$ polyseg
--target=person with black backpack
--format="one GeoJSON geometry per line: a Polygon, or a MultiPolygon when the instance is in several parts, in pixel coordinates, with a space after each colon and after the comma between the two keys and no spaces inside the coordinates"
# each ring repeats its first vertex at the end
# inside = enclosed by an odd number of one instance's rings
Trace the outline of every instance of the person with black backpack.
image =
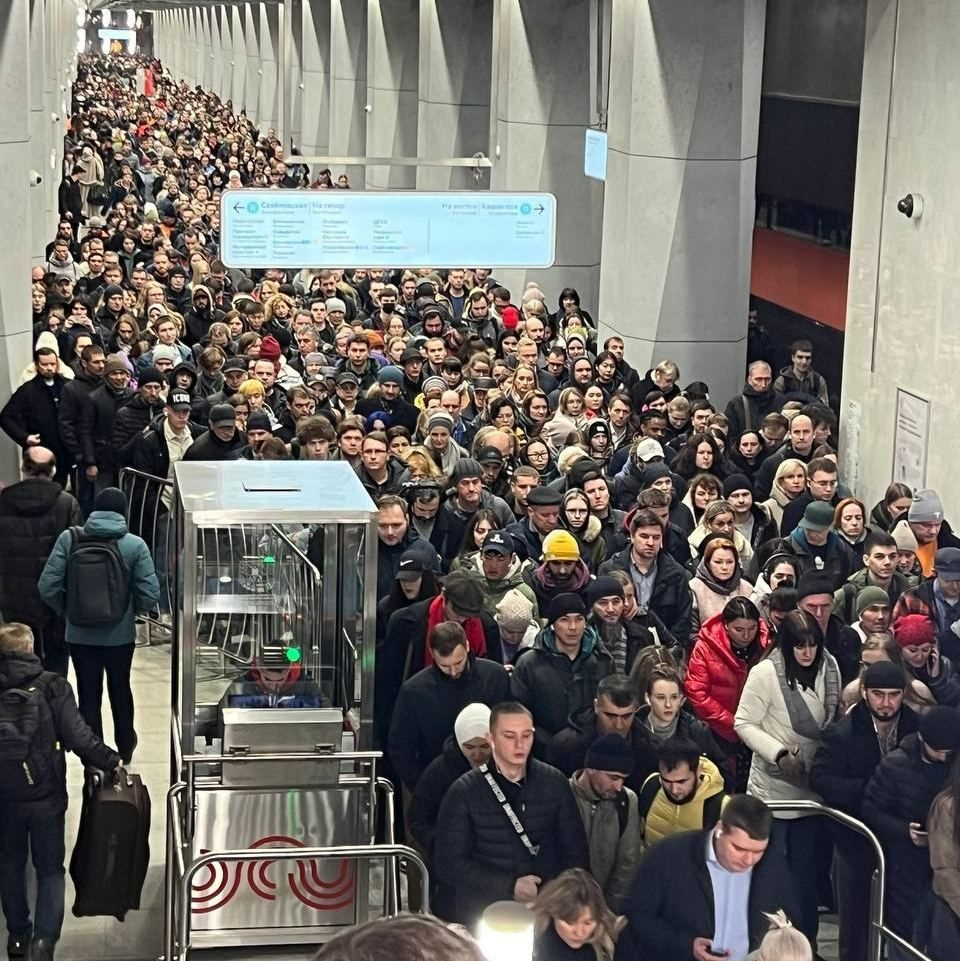
{"type": "Polygon", "coordinates": [[[65,750],[74,751],[86,766],[119,773],[121,757],[92,732],[77,709],[70,683],[55,673],[47,672],[33,652],[34,638],[29,626],[12,623],[0,627],[0,900],[8,929],[8,958],[52,961],[64,918],[65,815],[67,799],[65,750]],[[33,919],[27,898],[26,865],[29,849],[37,879],[33,919]]]}
{"type": "Polygon", "coordinates": [[[107,487],[96,495],[93,511],[83,527],[73,527],[60,534],[37,583],[41,598],[66,620],[66,637],[77,680],[80,713],[97,736],[102,736],[101,706],[105,672],[118,749],[125,763],[129,763],[137,744],[130,676],[135,644],[135,616],[157,608],[160,590],[152,556],[144,540],[126,530],[127,499],[122,490],[107,487]]]}
{"type": "Polygon", "coordinates": [[[598,737],[587,751],[584,768],[570,777],[570,783],[586,833],[590,855],[590,870],[601,886],[607,903],[615,913],[620,910],[642,852],[642,834],[636,793],[623,784],[633,771],[634,757],[631,748],[621,734],[611,733],[598,737]]]}

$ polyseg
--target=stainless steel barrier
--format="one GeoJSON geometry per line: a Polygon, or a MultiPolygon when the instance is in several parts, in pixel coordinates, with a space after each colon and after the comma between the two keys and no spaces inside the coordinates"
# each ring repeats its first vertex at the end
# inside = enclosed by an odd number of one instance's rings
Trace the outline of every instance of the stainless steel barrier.
{"type": "Polygon", "coordinates": [[[839,810],[811,801],[768,801],[766,806],[772,811],[805,812],[824,816],[848,828],[866,839],[870,844],[877,859],[877,866],[871,878],[870,927],[867,957],[869,961],[882,961],[883,945],[885,940],[893,943],[918,961],[933,961],[929,957],[884,925],[884,893],[886,874],[886,861],[880,842],[872,830],[862,822],[839,810]]]}
{"type": "Polygon", "coordinates": [[[398,863],[400,858],[412,862],[420,874],[425,893],[422,911],[429,911],[429,874],[422,857],[412,848],[396,844],[393,827],[395,818],[395,790],[392,782],[376,775],[376,763],[383,757],[380,751],[240,754],[182,754],[180,747],[180,728],[176,716],[171,716],[171,735],[175,781],[167,792],[167,803],[164,923],[164,961],[185,961],[189,948],[192,880],[201,868],[216,862],[321,860],[334,858],[384,862],[383,911],[388,917],[399,913],[398,863]],[[192,850],[196,809],[196,792],[220,786],[198,784],[197,766],[300,761],[305,760],[357,762],[370,770],[367,776],[340,775],[336,788],[353,787],[366,790],[371,832],[365,844],[308,848],[253,848],[211,851],[194,858],[187,853],[192,850]],[[376,844],[376,811],[382,794],[386,843],[376,844]]]}
{"type": "MultiPolygon", "coordinates": [[[[350,858],[356,860],[383,860],[392,862],[401,857],[415,866],[420,873],[423,892],[423,913],[429,913],[429,875],[425,864],[420,855],[413,849],[404,845],[386,844],[382,845],[327,847],[288,849],[269,849],[270,860],[281,861],[300,861],[350,858]]],[[[252,862],[264,860],[264,848],[213,852],[201,855],[190,862],[180,880],[177,900],[178,922],[178,938],[167,961],[187,961],[189,953],[192,892],[193,879],[202,868],[221,862],[252,862]]]]}

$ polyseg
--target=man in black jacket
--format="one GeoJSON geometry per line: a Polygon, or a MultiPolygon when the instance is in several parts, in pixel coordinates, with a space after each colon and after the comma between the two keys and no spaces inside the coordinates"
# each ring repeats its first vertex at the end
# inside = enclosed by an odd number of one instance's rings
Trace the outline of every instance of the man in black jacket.
{"type": "Polygon", "coordinates": [[[45,669],[66,676],[68,664],[64,622],[40,598],[37,582],[55,542],[63,531],[82,522],[81,512],[75,498],[52,481],[56,468],[53,452],[43,447],[32,447],[24,451],[20,468],[20,482],[5,487],[0,494],[0,568],[0,612],[5,620],[25,623],[32,629],[45,669]]]}
{"type": "Polygon", "coordinates": [[[405,790],[412,792],[423,772],[433,759],[438,757],[459,713],[469,703],[480,703],[492,707],[509,697],[509,675],[502,665],[470,653],[465,631],[457,622],[444,622],[433,628],[428,638],[433,664],[413,676],[402,685],[392,715],[388,741],[388,749],[394,769],[401,779],[405,790]]]}
{"type": "Polygon", "coordinates": [[[78,467],[88,482],[94,485],[95,493],[107,487],[117,486],[117,456],[112,441],[114,424],[119,410],[133,398],[134,392],[129,388],[130,374],[120,357],[110,357],[104,365],[103,382],[90,393],[80,412],[77,431],[79,448],[78,467]]]}
{"type": "Polygon", "coordinates": [[[713,829],[672,835],[654,844],[640,863],[624,910],[629,922],[628,935],[637,959],[655,958],[659,961],[709,961],[727,955],[740,959],[756,948],[770,927],[766,914],[783,909],[791,919],[797,916],[789,870],[784,859],[775,849],[768,849],[773,816],[762,800],[746,795],[732,795],[713,829]],[[718,903],[727,905],[723,918],[717,918],[715,908],[718,903]]]}
{"type": "Polygon", "coordinates": [[[163,373],[155,367],[149,366],[140,371],[138,375],[138,392],[117,411],[113,424],[112,443],[117,469],[131,465],[136,441],[154,419],[158,418],[163,412],[167,381],[163,373]]]}
{"type": "Polygon", "coordinates": [[[60,399],[66,380],[59,372],[59,357],[53,349],[41,347],[34,351],[35,376],[17,388],[0,413],[0,428],[19,446],[24,449],[34,446],[43,446],[54,452],[57,460],[57,471],[53,479],[61,486],[65,486],[71,459],[60,435],[58,416],[60,399]]]}
{"type": "Polygon", "coordinates": [[[31,739],[26,760],[0,755],[0,766],[4,773],[0,781],[0,862],[2,866],[3,906],[8,932],[8,956],[12,959],[31,957],[36,961],[51,961],[61,932],[64,910],[65,815],[67,804],[65,749],[75,752],[86,765],[109,771],[117,771],[121,758],[90,730],[79,713],[70,685],[64,678],[47,673],[33,653],[34,638],[28,626],[12,622],[0,628],[0,690],[4,693],[17,690],[36,703],[38,726],[31,739]],[[26,891],[26,866],[28,849],[31,853],[37,880],[35,909],[32,921],[26,891]]]}
{"type": "Polygon", "coordinates": [[[926,820],[931,802],[946,785],[950,774],[951,763],[960,744],[960,714],[953,708],[936,706],[921,717],[918,733],[909,735],[881,761],[866,786],[862,802],[863,820],[876,834],[884,850],[887,862],[885,909],[886,924],[897,934],[922,948],[925,944],[929,918],[926,894],[931,890],[932,876],[926,831],[926,820]]]}
{"type": "Polygon", "coordinates": [[[211,408],[209,416],[209,429],[197,437],[194,443],[189,446],[184,456],[184,461],[225,461],[238,459],[241,450],[244,446],[244,438],[236,426],[236,409],[229,404],[217,404],[211,408]]]}
{"type": "Polygon", "coordinates": [[[65,383],[61,395],[58,413],[60,436],[65,448],[69,452],[72,481],[84,517],[91,511],[95,493],[94,486],[80,466],[82,459],[79,435],[79,428],[83,409],[91,393],[102,383],[105,366],[104,348],[97,344],[89,344],[81,350],[81,371],[73,380],[65,383]]]}
{"type": "MultiPolygon", "coordinates": [[[[906,678],[902,668],[888,661],[881,661],[870,666],[863,675],[863,698],[849,713],[825,729],[810,771],[810,787],[821,796],[825,804],[863,821],[862,802],[866,786],[883,757],[919,728],[919,716],[903,703],[906,678]]],[[[836,832],[835,886],[839,916],[839,961],[866,961],[870,903],[870,877],[875,867],[876,858],[869,842],[841,826],[836,832]]]]}
{"type": "Polygon", "coordinates": [[[534,734],[533,718],[522,705],[508,701],[493,708],[490,721],[491,763],[469,771],[450,787],[440,807],[434,849],[434,864],[440,882],[454,889],[454,919],[472,926],[489,904],[502,899],[529,903],[536,898],[540,886],[571,867],[589,868],[589,852],[585,833],[569,783],[559,771],[530,757],[534,734]]]}
{"type": "Polygon", "coordinates": [[[692,596],[687,572],[667,553],[662,549],[664,533],[660,520],[650,509],[640,509],[630,519],[631,545],[602,564],[599,571],[601,575],[617,570],[627,573],[633,581],[637,603],[641,611],[653,610],[667,628],[672,636],[683,643],[690,638],[692,619],[692,596]]]}
{"type": "Polygon", "coordinates": [[[548,626],[541,632],[532,648],[523,649],[518,653],[511,677],[511,691],[513,698],[526,706],[532,713],[537,725],[536,740],[537,756],[545,759],[552,737],[565,727],[569,719],[590,706],[593,702],[600,679],[614,672],[613,658],[601,643],[597,632],[587,624],[585,604],[576,593],[561,593],[552,600],[548,609],[548,626]]]}
{"type": "Polygon", "coordinates": [[[464,572],[455,572],[444,578],[442,590],[437,597],[417,602],[394,612],[389,619],[384,643],[377,652],[375,668],[375,688],[374,705],[375,731],[381,744],[387,744],[391,717],[398,694],[404,681],[429,666],[427,640],[430,629],[438,623],[458,622],[465,631],[471,653],[502,663],[503,657],[498,625],[483,607],[484,594],[477,578],[464,572]]]}

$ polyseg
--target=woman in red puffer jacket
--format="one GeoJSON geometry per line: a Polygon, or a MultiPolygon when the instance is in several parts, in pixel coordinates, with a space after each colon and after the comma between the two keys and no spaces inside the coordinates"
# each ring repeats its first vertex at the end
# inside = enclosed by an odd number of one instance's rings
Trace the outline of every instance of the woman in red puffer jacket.
{"type": "Polygon", "coordinates": [[[685,682],[685,692],[690,706],[696,715],[709,726],[727,752],[732,767],[735,771],[738,791],[745,790],[749,766],[750,753],[740,741],[734,730],[734,717],[749,670],[760,658],[770,641],[768,629],[757,608],[749,599],[737,596],[728,601],[722,612],[706,621],[700,629],[689,660],[685,682]]]}

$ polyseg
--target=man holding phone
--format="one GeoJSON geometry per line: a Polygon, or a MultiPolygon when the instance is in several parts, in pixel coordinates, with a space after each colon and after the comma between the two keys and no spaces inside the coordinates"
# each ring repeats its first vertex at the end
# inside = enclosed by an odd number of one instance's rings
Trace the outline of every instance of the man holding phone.
{"type": "Polygon", "coordinates": [[[769,846],[773,815],[763,802],[749,795],[731,795],[714,828],[672,835],[654,844],[639,864],[625,907],[635,959],[656,957],[660,961],[712,961],[743,961],[759,944],[769,927],[766,914],[782,909],[792,918],[798,917],[790,874],[783,856],[769,846]]]}
{"type": "MultiPolygon", "coordinates": [[[[897,934],[922,948],[926,941],[932,903],[932,879],[926,830],[927,813],[934,798],[946,785],[955,753],[960,744],[960,714],[953,708],[937,705],[921,717],[918,734],[909,735],[883,758],[866,787],[862,804],[862,819],[878,836],[887,860],[885,915],[887,925],[897,934]]],[[[892,957],[901,958],[891,944],[892,957]]]]}

